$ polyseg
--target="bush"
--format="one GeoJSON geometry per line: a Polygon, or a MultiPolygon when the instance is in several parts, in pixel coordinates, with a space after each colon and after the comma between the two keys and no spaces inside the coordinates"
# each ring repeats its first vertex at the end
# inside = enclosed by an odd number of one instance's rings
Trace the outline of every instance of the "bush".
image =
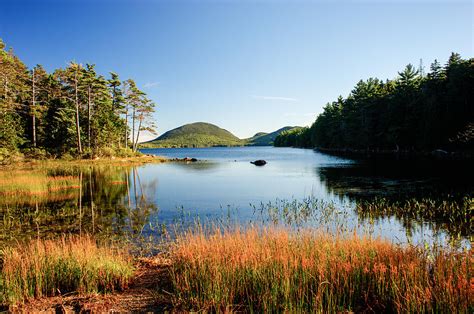
{"type": "Polygon", "coordinates": [[[29,159],[44,160],[50,158],[51,156],[45,149],[39,148],[29,148],[24,150],[23,151],[24,156],[29,159]]]}
{"type": "Polygon", "coordinates": [[[117,154],[117,157],[120,157],[124,158],[129,157],[133,157],[141,155],[141,153],[139,152],[133,152],[133,150],[129,148],[120,148],[116,150],[117,154]]]}
{"type": "Polygon", "coordinates": [[[66,161],[70,161],[75,159],[73,155],[72,156],[69,152],[65,152],[67,153],[63,153],[61,156],[61,160],[62,159],[66,161]]]}
{"type": "Polygon", "coordinates": [[[116,154],[116,152],[114,148],[110,147],[103,147],[99,149],[98,149],[96,154],[98,157],[109,158],[114,157],[116,154]]]}
{"type": "Polygon", "coordinates": [[[19,152],[15,150],[9,150],[6,148],[0,148],[0,165],[6,165],[21,161],[24,159],[24,155],[19,152]]]}

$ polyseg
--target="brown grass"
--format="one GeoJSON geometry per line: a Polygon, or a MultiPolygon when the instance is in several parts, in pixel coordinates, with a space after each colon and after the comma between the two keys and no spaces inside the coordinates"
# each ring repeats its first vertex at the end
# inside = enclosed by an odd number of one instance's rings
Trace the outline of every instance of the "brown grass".
{"type": "Polygon", "coordinates": [[[255,228],[244,230],[238,228],[233,231],[217,230],[209,235],[202,231],[188,233],[178,238],[171,250],[172,261],[171,275],[175,291],[174,304],[188,310],[209,310],[214,311],[241,310],[246,311],[335,312],[339,311],[452,312],[468,312],[473,310],[473,258],[470,252],[450,252],[439,249],[429,252],[412,247],[402,247],[383,240],[359,237],[355,234],[350,236],[335,236],[309,231],[296,233],[281,229],[271,229],[259,230],[255,228]]]}
{"type": "Polygon", "coordinates": [[[13,304],[33,298],[39,298],[45,296],[54,296],[72,292],[81,293],[88,293],[109,292],[126,287],[133,273],[133,269],[130,258],[124,249],[119,250],[106,246],[100,246],[89,236],[76,237],[72,236],[54,240],[34,240],[27,244],[4,248],[1,252],[1,256],[3,263],[0,276],[0,304],[13,304]]]}

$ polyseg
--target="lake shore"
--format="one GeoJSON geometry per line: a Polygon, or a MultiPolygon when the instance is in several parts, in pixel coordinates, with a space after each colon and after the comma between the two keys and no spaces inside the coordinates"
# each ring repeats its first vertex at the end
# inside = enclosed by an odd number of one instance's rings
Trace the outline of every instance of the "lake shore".
{"type": "Polygon", "coordinates": [[[474,151],[447,151],[440,149],[429,151],[397,150],[363,149],[354,149],[346,148],[336,149],[317,147],[313,149],[326,154],[348,158],[363,159],[382,159],[393,160],[416,161],[421,161],[425,160],[432,161],[444,161],[448,162],[457,161],[470,161],[474,159],[474,151]]]}
{"type": "Polygon", "coordinates": [[[43,167],[48,168],[68,166],[89,166],[104,165],[117,166],[138,165],[148,163],[162,163],[176,161],[167,157],[143,154],[138,156],[128,157],[108,157],[89,159],[26,159],[14,163],[3,165],[0,164],[0,171],[3,170],[17,169],[35,167],[43,167]]]}

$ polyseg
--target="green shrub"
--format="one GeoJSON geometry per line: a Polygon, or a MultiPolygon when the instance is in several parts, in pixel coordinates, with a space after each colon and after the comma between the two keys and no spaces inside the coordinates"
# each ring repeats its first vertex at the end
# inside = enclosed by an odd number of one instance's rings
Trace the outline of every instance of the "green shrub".
{"type": "Polygon", "coordinates": [[[24,157],[23,154],[15,150],[9,150],[6,148],[0,148],[0,165],[6,165],[21,161],[24,157]]]}
{"type": "Polygon", "coordinates": [[[30,148],[23,150],[23,154],[24,154],[26,158],[30,159],[43,160],[50,158],[51,158],[51,156],[45,149],[39,148],[30,148]]]}

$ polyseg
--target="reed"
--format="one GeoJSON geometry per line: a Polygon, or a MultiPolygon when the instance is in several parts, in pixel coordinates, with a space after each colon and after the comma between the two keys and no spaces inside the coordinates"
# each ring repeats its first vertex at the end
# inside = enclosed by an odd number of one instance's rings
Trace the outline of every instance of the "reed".
{"type": "Polygon", "coordinates": [[[10,305],[34,298],[49,296],[63,295],[70,292],[85,293],[111,292],[115,290],[125,288],[133,274],[132,262],[126,252],[117,250],[106,246],[100,246],[89,236],[76,237],[70,236],[55,240],[35,240],[25,245],[4,248],[1,252],[2,265],[0,277],[0,303],[10,305]]]}
{"type": "Polygon", "coordinates": [[[469,252],[446,251],[439,248],[428,251],[414,247],[402,247],[383,240],[357,236],[354,232],[349,236],[337,236],[306,230],[297,233],[273,227],[268,229],[249,228],[245,229],[236,228],[232,231],[217,229],[210,233],[201,230],[185,233],[178,237],[170,249],[171,263],[171,277],[175,291],[174,304],[186,310],[220,311],[277,312],[283,311],[298,312],[380,311],[409,312],[473,312],[473,258],[469,252]]]}

